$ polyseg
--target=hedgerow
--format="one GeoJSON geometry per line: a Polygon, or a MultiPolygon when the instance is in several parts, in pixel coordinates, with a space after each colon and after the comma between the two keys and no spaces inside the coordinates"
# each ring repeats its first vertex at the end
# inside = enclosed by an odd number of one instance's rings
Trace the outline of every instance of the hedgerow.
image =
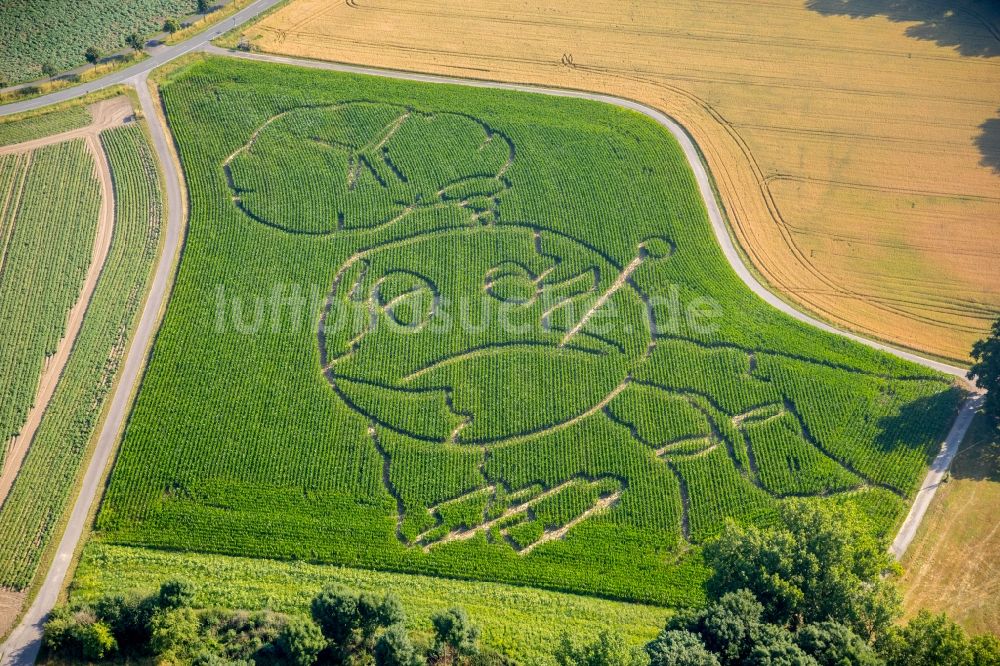
{"type": "Polygon", "coordinates": [[[959,394],[934,372],[797,323],[755,298],[729,269],[714,240],[692,174],[673,138],[644,116],[590,102],[353,76],[207,58],[174,75],[162,92],[190,190],[191,224],[176,286],[98,519],[103,539],[114,543],[321,562],[524,584],[665,604],[698,604],[703,573],[694,546],[720,531],[725,518],[767,525],[790,495],[858,505],[883,536],[894,526],[954,411],[959,394]]]}

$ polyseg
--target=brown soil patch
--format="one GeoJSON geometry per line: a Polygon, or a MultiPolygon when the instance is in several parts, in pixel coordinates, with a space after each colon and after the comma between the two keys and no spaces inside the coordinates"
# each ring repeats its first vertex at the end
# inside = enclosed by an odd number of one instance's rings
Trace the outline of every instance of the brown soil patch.
{"type": "Polygon", "coordinates": [[[952,21],[932,25],[935,30],[955,29],[956,35],[921,40],[922,17],[848,17],[819,0],[782,0],[765,4],[683,0],[667,3],[555,0],[543,4],[502,0],[296,0],[245,31],[258,47],[274,53],[433,73],[593,90],[639,100],[674,116],[693,135],[708,161],[737,239],[756,269],[779,291],[804,308],[860,333],[962,361],[1000,307],[1000,156],[986,132],[999,121],[996,91],[1000,85],[1000,6],[954,7],[952,21]]]}
{"type": "Polygon", "coordinates": [[[4,588],[0,588],[0,636],[6,636],[13,628],[16,620],[21,610],[27,595],[27,591],[16,591],[4,588]]]}

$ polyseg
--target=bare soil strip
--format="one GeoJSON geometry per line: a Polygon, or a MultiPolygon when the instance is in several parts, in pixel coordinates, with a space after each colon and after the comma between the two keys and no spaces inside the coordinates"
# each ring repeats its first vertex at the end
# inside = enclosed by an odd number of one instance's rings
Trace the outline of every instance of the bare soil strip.
{"type": "MultiPolygon", "coordinates": [[[[577,481],[577,479],[571,479],[548,489],[519,504],[509,507],[499,516],[471,528],[453,531],[441,538],[423,545],[424,552],[430,552],[431,548],[442,544],[470,539],[479,533],[485,533],[512,517],[524,513],[542,501],[560,492],[577,481]]],[[[597,500],[593,506],[559,528],[545,531],[539,539],[528,546],[517,551],[519,555],[525,555],[542,543],[563,538],[570,529],[599,511],[603,511],[617,502],[621,495],[621,489],[597,500]]],[[[418,536],[416,542],[421,543],[427,534],[437,528],[431,528],[418,536]]],[[[429,509],[434,511],[440,504],[429,509]]],[[[491,487],[486,488],[475,492],[480,492],[491,487]]],[[[441,504],[448,504],[447,500],[441,504]]]]}
{"type": "Polygon", "coordinates": [[[27,595],[27,591],[16,591],[5,588],[0,588],[0,636],[10,630],[22,607],[25,599],[27,595]]]}
{"type": "Polygon", "coordinates": [[[96,104],[92,109],[95,121],[86,127],[12,146],[11,152],[20,152],[82,137],[93,157],[101,193],[101,204],[90,265],[77,300],[68,313],[64,335],[54,354],[46,359],[32,406],[19,433],[8,442],[0,477],[0,508],[8,496],[54,392],[79,332],[93,293],[105,263],[113,235],[115,203],[110,168],[98,137],[102,130],[120,124],[133,113],[127,98],[117,98],[96,104]]]}

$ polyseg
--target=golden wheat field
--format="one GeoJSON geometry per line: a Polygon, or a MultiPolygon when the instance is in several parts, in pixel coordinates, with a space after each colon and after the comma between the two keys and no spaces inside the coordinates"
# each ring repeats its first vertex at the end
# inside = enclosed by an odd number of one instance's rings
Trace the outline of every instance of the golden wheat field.
{"type": "Polygon", "coordinates": [[[295,0],[244,32],[258,49],[282,54],[467,77],[544,84],[598,91],[639,100],[672,115],[690,131],[711,167],[734,234],[754,267],[774,289],[805,309],[864,334],[962,362],[1000,308],[1000,5],[988,0],[955,5],[909,0],[881,3],[870,0],[673,1],[553,0],[544,3],[513,0],[295,0]]]}

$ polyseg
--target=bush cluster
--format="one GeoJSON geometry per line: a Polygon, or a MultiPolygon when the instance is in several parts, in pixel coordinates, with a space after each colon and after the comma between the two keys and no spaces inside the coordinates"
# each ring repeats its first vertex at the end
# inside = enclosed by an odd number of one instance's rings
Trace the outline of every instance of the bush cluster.
{"type": "Polygon", "coordinates": [[[332,664],[390,666],[504,666],[505,658],[478,646],[479,631],[462,608],[453,608],[431,616],[432,638],[411,636],[405,624],[405,615],[398,598],[391,594],[380,597],[335,585],[327,586],[312,599],[310,616],[288,615],[266,611],[239,611],[194,608],[194,586],[182,580],[166,581],[156,594],[144,596],[137,594],[104,596],[95,603],[56,607],[44,626],[44,645],[51,655],[74,661],[100,662],[105,660],[153,657],[156,664],[191,664],[197,666],[259,666],[332,664]]]}
{"type": "Polygon", "coordinates": [[[672,616],[658,636],[645,646],[644,653],[628,649],[624,641],[612,633],[602,633],[592,644],[575,645],[565,636],[554,657],[561,666],[1000,666],[1000,639],[991,635],[970,637],[948,617],[923,611],[903,626],[895,623],[901,611],[898,592],[885,574],[897,568],[881,542],[866,537],[849,513],[803,502],[787,506],[779,526],[772,529],[740,528],[730,524],[721,537],[705,547],[705,560],[715,570],[707,585],[710,602],[704,609],[684,611],[672,616]]]}

